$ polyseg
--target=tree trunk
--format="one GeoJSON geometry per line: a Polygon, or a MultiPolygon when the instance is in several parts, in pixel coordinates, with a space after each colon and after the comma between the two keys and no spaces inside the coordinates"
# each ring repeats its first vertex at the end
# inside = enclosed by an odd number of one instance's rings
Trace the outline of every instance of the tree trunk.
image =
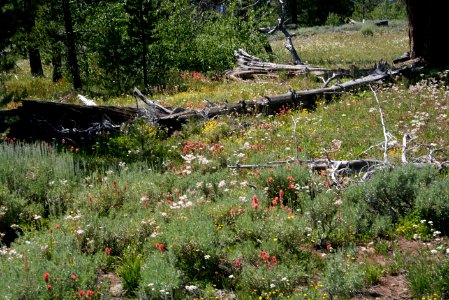
{"type": "Polygon", "coordinates": [[[52,79],[55,83],[62,79],[62,56],[59,47],[54,47],[52,51],[53,51],[52,56],[52,60],[53,70],[52,79]]]}
{"type": "Polygon", "coordinates": [[[428,1],[416,0],[406,0],[409,25],[409,41],[411,58],[421,58],[431,65],[438,66],[444,66],[449,65],[449,47],[445,38],[447,29],[447,23],[445,15],[446,11],[440,7],[439,1],[433,0],[428,1]]]}
{"type": "Polygon", "coordinates": [[[288,0],[288,2],[289,10],[291,17],[290,23],[295,24],[299,23],[298,22],[297,9],[297,1],[295,0],[288,0]]]}
{"type": "Polygon", "coordinates": [[[28,48],[28,53],[30,65],[31,73],[33,76],[40,77],[44,75],[41,59],[40,52],[38,48],[31,46],[29,47],[28,48]]]}
{"type": "Polygon", "coordinates": [[[62,4],[64,19],[65,28],[66,34],[66,38],[68,54],[68,62],[70,70],[72,75],[73,81],[73,85],[75,89],[81,89],[82,87],[81,79],[80,75],[79,66],[76,54],[75,38],[74,36],[72,16],[70,6],[69,0],[62,0],[62,4]]]}
{"type": "Polygon", "coordinates": [[[24,3],[24,12],[25,12],[24,16],[25,28],[28,38],[28,42],[29,44],[27,48],[30,66],[32,76],[43,76],[44,74],[41,59],[40,52],[31,37],[32,31],[35,25],[36,12],[36,8],[32,4],[31,0],[25,0],[24,3]]]}

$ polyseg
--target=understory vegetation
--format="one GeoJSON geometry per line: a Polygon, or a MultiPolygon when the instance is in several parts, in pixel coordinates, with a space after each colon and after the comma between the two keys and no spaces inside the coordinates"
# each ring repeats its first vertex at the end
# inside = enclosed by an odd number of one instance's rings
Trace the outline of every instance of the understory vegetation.
{"type": "MultiPolygon", "coordinates": [[[[446,172],[428,164],[430,152],[434,161],[447,161],[449,91],[447,70],[414,77],[399,76],[371,86],[376,93],[367,88],[318,99],[313,107],[287,106],[272,114],[222,116],[211,120],[192,120],[171,135],[141,118],[122,126],[120,135],[104,137],[88,151],[64,141],[25,143],[10,138],[5,131],[0,149],[0,297],[8,299],[206,299],[347,299],[366,294],[386,278],[406,281],[406,296],[415,299],[449,299],[449,244],[447,240],[449,216],[449,178],[446,172]],[[311,171],[303,161],[318,159],[341,160],[384,159],[385,152],[387,164],[366,177],[365,173],[341,175],[338,187],[327,170],[311,171]],[[293,159],[297,161],[270,168],[229,168],[238,165],[256,165],[293,159]],[[407,132],[410,136],[407,146],[407,163],[402,163],[402,138],[407,132]],[[389,138],[386,152],[379,106],[382,110],[389,138]]],[[[388,27],[372,27],[372,34],[365,34],[361,27],[343,30],[319,28],[299,29],[293,43],[307,64],[338,68],[368,68],[383,59],[389,63],[406,49],[408,41],[406,24],[394,23],[388,27]]],[[[216,103],[231,103],[287,92],[289,88],[302,90],[320,87],[323,80],[314,76],[289,77],[285,74],[248,81],[234,82],[197,72],[184,72],[179,79],[181,88],[153,95],[152,99],[168,107],[205,108],[205,98],[216,103]]],[[[19,63],[14,73],[2,74],[5,79],[2,88],[9,94],[69,103],[79,103],[68,82],[51,83],[51,77],[31,78],[25,63],[19,63]]],[[[137,100],[129,95],[107,99],[86,95],[100,105],[133,106],[137,100]]],[[[275,61],[287,63],[290,59],[281,39],[273,37],[271,41],[275,61]]],[[[1,109],[11,109],[20,104],[12,100],[1,109]]]]}

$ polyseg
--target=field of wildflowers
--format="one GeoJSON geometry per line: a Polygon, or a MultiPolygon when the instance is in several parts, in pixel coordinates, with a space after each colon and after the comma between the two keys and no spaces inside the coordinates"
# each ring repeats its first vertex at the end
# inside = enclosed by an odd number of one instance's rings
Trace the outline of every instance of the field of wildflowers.
{"type": "MultiPolygon", "coordinates": [[[[408,154],[410,161],[422,161],[435,149],[434,160],[447,160],[448,134],[448,73],[444,71],[432,75],[424,74],[418,78],[398,78],[375,86],[390,136],[388,158],[393,167],[376,172],[368,181],[356,174],[346,177],[340,188],[335,187],[325,171],[311,171],[298,162],[270,168],[232,169],[228,165],[259,164],[282,160],[382,158],[384,138],[376,99],[368,88],[327,99],[319,99],[315,110],[287,107],[272,115],[224,116],[216,119],[192,121],[170,136],[138,120],[123,130],[123,135],[109,141],[118,151],[109,154],[105,145],[90,155],[63,142],[25,144],[11,139],[5,134],[0,150],[0,297],[4,299],[367,299],[379,285],[395,290],[395,280],[404,280],[403,296],[408,299],[447,299],[449,295],[449,243],[447,238],[449,215],[449,178],[447,173],[428,166],[420,168],[401,163],[401,138],[407,132],[411,137],[408,154]]],[[[299,52],[308,63],[345,67],[352,64],[371,65],[382,58],[390,60],[407,48],[406,28],[399,26],[379,29],[371,36],[364,36],[358,31],[305,33],[296,40],[299,52]]],[[[188,89],[179,93],[157,95],[164,105],[202,107],[206,98],[216,102],[245,100],[286,91],[290,86],[297,90],[320,86],[321,81],[311,77],[276,80],[269,78],[252,82],[216,82],[194,71],[183,76],[188,89]]],[[[36,84],[46,87],[49,83],[26,82],[24,74],[19,74],[20,82],[13,78],[4,83],[9,90],[26,90],[31,98],[36,84]]],[[[59,99],[64,92],[50,89],[40,98],[59,99]]],[[[131,96],[104,101],[124,105],[132,104],[131,96]]],[[[282,53],[282,40],[272,40],[273,48],[282,53]]],[[[74,96],[67,92],[65,99],[76,101],[74,96]]]]}

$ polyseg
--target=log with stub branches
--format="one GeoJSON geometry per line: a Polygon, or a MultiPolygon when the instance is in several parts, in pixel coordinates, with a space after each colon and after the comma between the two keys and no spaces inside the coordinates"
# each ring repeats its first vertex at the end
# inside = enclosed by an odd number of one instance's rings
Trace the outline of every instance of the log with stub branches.
{"type": "Polygon", "coordinates": [[[190,120],[199,119],[210,119],[221,115],[254,114],[262,113],[267,114],[275,114],[282,106],[295,107],[312,107],[316,101],[326,95],[348,91],[373,82],[380,81],[407,69],[402,68],[390,70],[380,63],[372,72],[366,76],[345,82],[310,90],[296,91],[292,89],[283,94],[269,95],[256,99],[247,101],[243,100],[233,103],[215,104],[209,101],[207,106],[203,109],[175,108],[167,108],[144,96],[138,88],[134,88],[134,95],[148,106],[145,108],[93,106],[57,103],[42,101],[22,101],[22,105],[13,110],[0,111],[0,132],[8,131],[7,135],[21,139],[34,140],[70,139],[78,143],[86,143],[93,140],[103,132],[118,131],[122,123],[128,122],[138,117],[143,117],[149,122],[167,129],[169,133],[179,129],[182,125],[190,120]]]}
{"type": "Polygon", "coordinates": [[[374,68],[364,69],[358,69],[354,67],[349,69],[332,69],[304,64],[295,65],[266,62],[263,61],[259,58],[248,53],[243,49],[239,49],[234,52],[236,59],[237,65],[234,69],[227,71],[225,75],[229,78],[235,80],[248,79],[252,79],[257,76],[266,75],[272,76],[282,72],[289,75],[297,75],[310,74],[318,76],[323,76],[328,78],[335,77],[355,77],[366,76],[378,71],[379,65],[374,66],[374,68]]]}

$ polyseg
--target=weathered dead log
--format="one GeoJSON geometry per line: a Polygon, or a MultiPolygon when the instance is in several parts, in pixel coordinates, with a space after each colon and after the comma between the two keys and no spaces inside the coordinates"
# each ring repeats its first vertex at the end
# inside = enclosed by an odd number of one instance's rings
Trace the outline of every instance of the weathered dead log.
{"type": "Polygon", "coordinates": [[[89,106],[42,101],[30,100],[24,100],[18,108],[4,111],[0,111],[0,132],[5,132],[8,137],[14,138],[25,141],[30,141],[41,140],[50,142],[54,141],[59,142],[64,139],[74,145],[84,145],[88,144],[102,135],[107,135],[113,132],[119,131],[121,124],[132,120],[138,116],[145,116],[145,111],[129,107],[95,106],[89,106]]]}
{"type": "Polygon", "coordinates": [[[244,79],[251,79],[259,75],[268,75],[283,72],[289,75],[294,75],[311,74],[319,76],[331,77],[336,75],[340,76],[353,77],[365,76],[374,72],[378,67],[378,66],[368,69],[359,69],[355,68],[347,69],[331,69],[320,67],[303,64],[298,65],[284,64],[280,64],[262,61],[260,58],[249,54],[243,49],[239,49],[234,52],[238,66],[235,68],[226,72],[226,76],[231,79],[237,80],[244,79]]]}
{"type": "Polygon", "coordinates": [[[158,115],[170,114],[174,113],[172,111],[160,105],[155,102],[148,99],[142,94],[140,90],[135,87],[133,90],[134,95],[135,95],[151,108],[155,110],[154,113],[158,115]]]}
{"type": "Polygon", "coordinates": [[[348,91],[372,82],[380,81],[395,74],[400,74],[406,67],[392,70],[387,70],[383,64],[379,64],[377,69],[375,69],[373,73],[361,78],[354,79],[343,83],[339,83],[328,87],[321,88],[302,91],[297,91],[291,90],[287,93],[283,94],[262,97],[262,98],[250,101],[241,101],[237,103],[220,105],[205,108],[201,110],[187,110],[177,113],[170,114],[159,118],[158,123],[162,125],[167,126],[183,123],[189,119],[196,118],[202,118],[209,119],[221,115],[228,115],[234,113],[242,114],[253,113],[265,113],[269,114],[275,112],[283,106],[313,106],[316,100],[327,94],[331,94],[340,93],[344,91],[348,91]]]}
{"type": "Polygon", "coordinates": [[[233,169],[252,169],[271,168],[280,166],[288,164],[300,164],[311,170],[318,171],[326,170],[330,169],[341,170],[345,170],[356,173],[361,172],[365,172],[371,169],[376,166],[385,164],[383,161],[375,160],[354,160],[334,161],[330,161],[326,159],[306,160],[295,160],[291,160],[270,162],[263,164],[241,164],[229,165],[228,168],[233,169]]]}
{"type": "Polygon", "coordinates": [[[388,70],[384,64],[379,64],[372,73],[364,77],[326,87],[302,91],[291,90],[284,94],[266,96],[252,101],[241,101],[237,103],[227,103],[219,105],[211,104],[200,110],[187,109],[181,108],[169,109],[148,99],[135,87],[134,94],[150,106],[149,109],[142,109],[127,107],[95,106],[86,106],[29,100],[22,101],[22,105],[16,109],[4,111],[0,111],[0,132],[7,132],[8,136],[26,140],[44,140],[49,141],[53,140],[70,139],[74,143],[87,144],[104,134],[117,131],[123,123],[130,121],[137,117],[144,117],[150,122],[168,129],[169,132],[180,129],[183,124],[192,119],[209,119],[222,115],[257,113],[274,114],[283,106],[304,107],[313,106],[317,100],[328,94],[340,93],[374,82],[382,80],[395,74],[399,74],[408,68],[404,66],[398,69],[388,70]]]}

